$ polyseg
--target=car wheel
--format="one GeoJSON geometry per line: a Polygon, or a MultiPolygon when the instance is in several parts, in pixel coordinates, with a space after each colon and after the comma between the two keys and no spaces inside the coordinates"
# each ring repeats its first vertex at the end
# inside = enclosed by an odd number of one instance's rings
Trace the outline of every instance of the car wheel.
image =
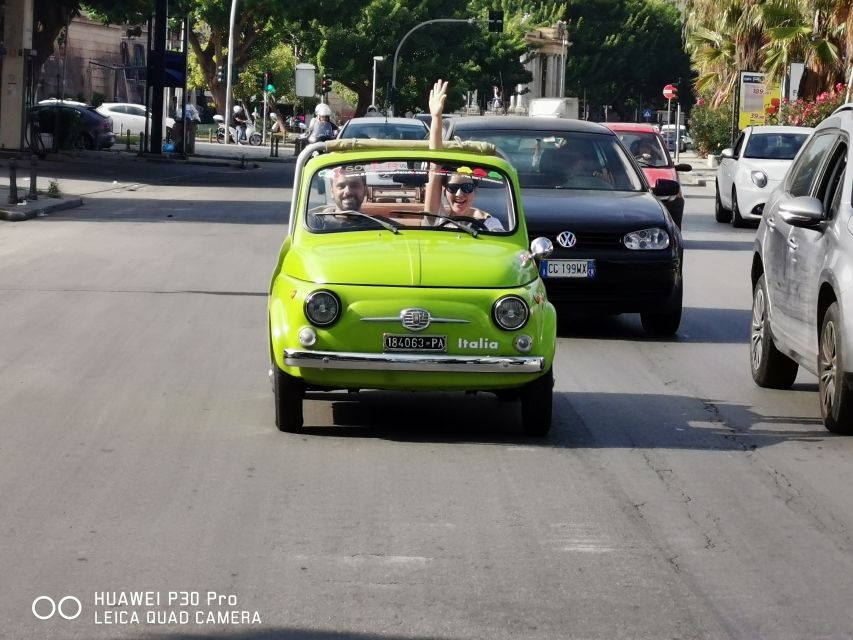
{"type": "Polygon", "coordinates": [[[717,182],[715,182],[715,220],[719,223],[729,223],[731,220],[731,212],[725,209],[722,204],[719,193],[719,186],[717,182]]]}
{"type": "Polygon", "coordinates": [[[74,143],[74,148],[78,150],[89,150],[94,149],[94,144],[92,138],[85,133],[80,133],[74,143]]]}
{"type": "Polygon", "coordinates": [[[544,375],[524,386],[520,391],[520,395],[522,418],[522,429],[526,435],[539,437],[547,435],[551,427],[552,415],[553,387],[554,383],[552,369],[549,369],[544,375]]]}
{"type": "Polygon", "coordinates": [[[672,336],[676,334],[681,322],[683,302],[683,277],[673,293],[672,300],[668,303],[665,311],[661,312],[642,312],[640,315],[642,325],[645,331],[651,334],[659,336],[672,336]]]}
{"type": "Polygon", "coordinates": [[[276,414],[276,425],[281,432],[294,432],[300,430],[303,424],[303,402],[305,394],[305,386],[303,381],[280,370],[277,365],[273,362],[274,374],[274,391],[276,414]]]}
{"type": "Polygon", "coordinates": [[[750,355],[752,376],[755,383],[764,388],[789,389],[797,376],[798,364],[776,348],[772,336],[769,323],[769,308],[765,274],[762,274],[755,286],[753,293],[752,317],[750,339],[750,355]]]}
{"type": "Polygon", "coordinates": [[[746,222],[741,215],[739,208],[736,191],[733,187],[732,194],[732,200],[731,223],[733,227],[738,228],[744,227],[746,224],[746,222]]]}
{"type": "Polygon", "coordinates": [[[828,309],[823,319],[819,340],[818,366],[820,408],[825,427],[831,432],[844,435],[853,435],[853,392],[845,381],[842,357],[842,341],[840,315],[838,303],[833,303],[828,309]]]}

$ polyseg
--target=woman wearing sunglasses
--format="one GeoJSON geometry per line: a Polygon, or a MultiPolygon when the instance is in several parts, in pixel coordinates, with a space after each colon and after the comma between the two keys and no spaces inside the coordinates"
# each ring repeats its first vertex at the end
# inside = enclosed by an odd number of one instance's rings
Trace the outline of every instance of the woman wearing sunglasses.
{"type": "MultiPolygon", "coordinates": [[[[473,177],[467,173],[441,171],[439,167],[433,166],[427,186],[425,200],[425,209],[446,216],[473,219],[477,221],[487,230],[504,231],[502,223],[496,218],[474,206],[478,185],[473,177]]],[[[438,80],[430,92],[429,103],[431,116],[430,139],[430,149],[441,149],[443,145],[442,138],[442,116],[448,82],[438,80]]]]}

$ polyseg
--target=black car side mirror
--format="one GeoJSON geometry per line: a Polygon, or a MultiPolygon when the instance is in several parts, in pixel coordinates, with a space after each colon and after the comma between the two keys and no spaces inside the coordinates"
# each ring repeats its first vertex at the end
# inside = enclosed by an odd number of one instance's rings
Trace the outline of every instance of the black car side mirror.
{"type": "Polygon", "coordinates": [[[663,178],[659,178],[652,189],[652,192],[659,197],[676,196],[680,191],[680,183],[677,181],[663,178]]]}

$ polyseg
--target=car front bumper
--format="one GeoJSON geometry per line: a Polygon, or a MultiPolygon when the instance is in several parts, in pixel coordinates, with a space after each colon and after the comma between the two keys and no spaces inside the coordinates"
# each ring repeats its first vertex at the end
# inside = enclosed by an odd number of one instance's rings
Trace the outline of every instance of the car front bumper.
{"type": "Polygon", "coordinates": [[[373,353],[314,351],[284,349],[284,363],[289,366],[305,368],[359,370],[444,372],[497,373],[539,373],[545,370],[545,358],[536,356],[456,356],[427,354],[373,353]]]}
{"type": "Polygon", "coordinates": [[[738,205],[741,217],[748,220],[760,220],[763,212],[763,207],[768,199],[770,194],[781,182],[781,180],[768,180],[767,185],[762,188],[755,186],[751,181],[747,184],[739,185],[737,189],[737,193],[738,205]]]}

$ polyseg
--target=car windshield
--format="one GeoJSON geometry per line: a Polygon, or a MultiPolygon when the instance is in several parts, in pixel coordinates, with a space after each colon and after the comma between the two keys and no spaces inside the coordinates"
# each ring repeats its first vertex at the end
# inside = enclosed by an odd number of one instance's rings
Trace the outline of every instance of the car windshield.
{"type": "Polygon", "coordinates": [[[452,162],[431,165],[422,159],[396,157],[359,162],[348,161],[340,165],[326,166],[312,176],[302,224],[309,231],[319,233],[373,230],[384,229],[396,234],[419,230],[465,233],[475,236],[482,234],[505,234],[514,231],[517,221],[511,183],[507,175],[493,168],[452,162]],[[440,204],[427,212],[427,195],[429,174],[433,175],[434,189],[440,191],[440,204]]]}
{"type": "Polygon", "coordinates": [[[341,134],[341,139],[354,138],[365,138],[395,140],[424,140],[429,136],[429,130],[418,121],[408,124],[395,124],[378,121],[374,118],[372,122],[351,122],[346,126],[341,134]]]}
{"type": "Polygon", "coordinates": [[[809,132],[792,132],[790,133],[754,133],[750,136],[743,155],[747,158],[793,160],[800,148],[809,136],[809,132]]]}
{"type": "Polygon", "coordinates": [[[624,145],[637,160],[641,166],[652,167],[665,167],[671,164],[669,157],[659,137],[652,132],[647,132],[619,131],[618,135],[624,145]]]}
{"type": "Polygon", "coordinates": [[[554,189],[574,189],[612,191],[640,191],[644,189],[642,180],[624,150],[617,142],[615,136],[581,132],[530,130],[462,130],[455,133],[464,140],[478,140],[494,144],[508,159],[518,171],[521,188],[554,189]]]}

